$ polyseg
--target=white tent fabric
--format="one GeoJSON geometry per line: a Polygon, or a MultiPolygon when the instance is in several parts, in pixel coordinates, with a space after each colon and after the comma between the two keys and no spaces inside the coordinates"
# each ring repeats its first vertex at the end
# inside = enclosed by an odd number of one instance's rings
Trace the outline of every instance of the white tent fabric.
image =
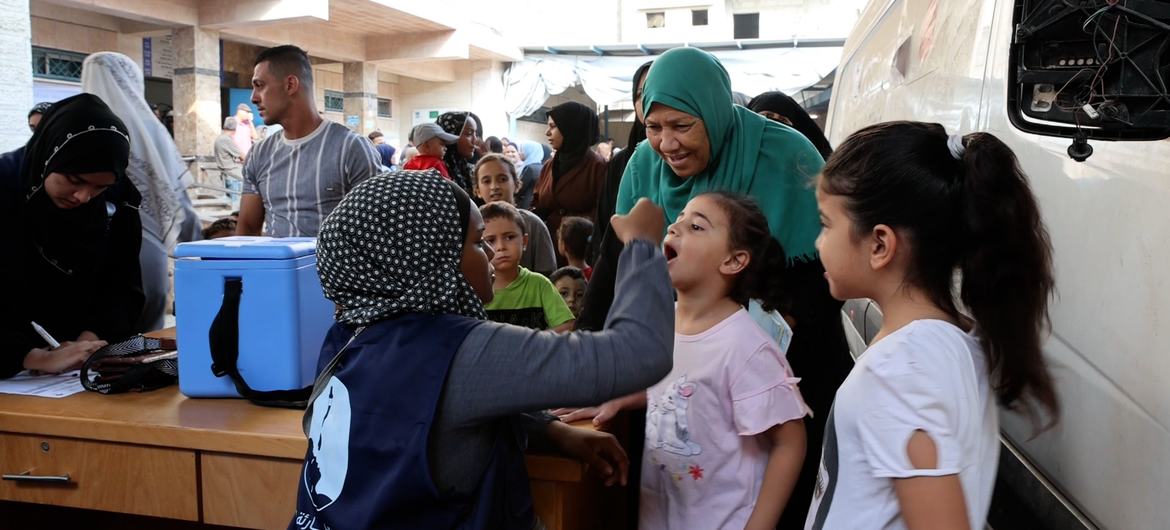
{"type": "MultiPolygon", "coordinates": [[[[631,100],[631,78],[639,65],[655,58],[651,56],[587,56],[535,54],[526,56],[524,61],[513,63],[505,74],[505,110],[512,119],[527,116],[539,109],[551,95],[559,94],[579,84],[588,96],[599,105],[620,105],[631,100]]],[[[733,90],[752,96],[764,92],[777,90],[792,94],[817,82],[836,68],[842,52],[842,48],[787,48],[723,51],[713,52],[728,70],[733,90]]]]}

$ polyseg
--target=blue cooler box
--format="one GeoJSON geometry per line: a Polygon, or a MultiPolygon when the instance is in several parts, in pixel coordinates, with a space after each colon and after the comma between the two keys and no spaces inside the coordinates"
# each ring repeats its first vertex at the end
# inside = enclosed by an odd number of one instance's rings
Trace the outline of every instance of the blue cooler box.
{"type": "Polygon", "coordinates": [[[326,333],[333,323],[333,304],[324,297],[316,269],[315,238],[278,238],[237,236],[177,245],[175,252],[175,293],[180,391],[188,397],[241,397],[229,376],[216,377],[212,371],[212,358],[209,347],[209,330],[223,303],[226,281],[239,279],[242,287],[239,310],[239,373],[252,389],[262,391],[300,389],[313,383],[317,359],[326,333]]]}

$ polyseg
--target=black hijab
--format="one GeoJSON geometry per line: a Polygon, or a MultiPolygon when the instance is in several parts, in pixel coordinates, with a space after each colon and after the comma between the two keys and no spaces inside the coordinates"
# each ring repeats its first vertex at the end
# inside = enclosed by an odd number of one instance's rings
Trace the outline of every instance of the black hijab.
{"type": "Polygon", "coordinates": [[[806,137],[814,146],[826,161],[831,154],[832,147],[817,124],[795,100],[782,92],[767,92],[757,96],[750,101],[748,108],[754,112],[770,111],[782,115],[791,121],[791,126],[806,137]]]}
{"type": "MultiPolygon", "coordinates": [[[[637,144],[646,139],[645,124],[636,117],[630,131],[625,149],[632,153],[637,144]]],[[[638,68],[632,78],[632,101],[636,106],[641,98],[640,85],[642,80],[654,62],[649,60],[638,68]]],[[[624,170],[624,163],[621,168],[624,170]]]]}
{"type": "Polygon", "coordinates": [[[45,113],[36,131],[26,146],[21,177],[20,216],[23,228],[46,259],[66,272],[87,267],[105,242],[111,204],[125,204],[136,209],[141,197],[125,175],[130,153],[130,142],[125,125],[100,98],[90,94],[79,94],[56,103],[45,113]],[[80,174],[108,171],[115,175],[115,183],[100,195],[75,208],[61,209],[54,205],[44,189],[45,180],[51,173],[80,174]]]}
{"type": "Polygon", "coordinates": [[[562,144],[553,157],[553,172],[554,180],[578,165],[585,157],[591,147],[598,141],[599,133],[598,116],[594,110],[580,103],[570,101],[556,106],[549,111],[549,115],[555,123],[563,138],[562,144]]]}

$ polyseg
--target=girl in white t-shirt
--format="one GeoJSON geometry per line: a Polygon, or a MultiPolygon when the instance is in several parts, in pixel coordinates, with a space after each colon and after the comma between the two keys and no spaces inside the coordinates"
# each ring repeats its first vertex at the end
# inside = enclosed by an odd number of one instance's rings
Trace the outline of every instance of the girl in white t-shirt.
{"type": "Polygon", "coordinates": [[[674,365],[670,375],[647,391],[606,403],[595,412],[603,422],[621,408],[648,408],[641,475],[639,530],[676,529],[709,529],[714,530],[775,529],[804,460],[806,440],[802,418],[810,412],[797,389],[797,382],[777,342],[760,327],[744,307],[751,298],[760,301],[766,310],[784,310],[785,298],[783,280],[778,274],[786,260],[782,247],[771,237],[766,218],[751,198],[725,193],[707,193],[693,198],[669,229],[663,245],[672,282],[677,294],[674,365]]]}
{"type": "MultiPolygon", "coordinates": [[[[950,137],[938,123],[894,122],[867,127],[848,138],[829,159],[818,180],[816,193],[823,228],[817,244],[832,294],[837,299],[870,298],[881,307],[884,317],[881,329],[837,393],[826,431],[819,475],[806,529],[983,529],[999,460],[997,404],[1016,409],[1026,400],[1038,404],[1055,422],[1059,404],[1040,348],[1053,281],[1050,244],[1035,199],[1011,149],[987,132],[950,137]],[[961,276],[959,300],[972,319],[963,316],[953,294],[956,270],[961,276]]],[[[1041,412],[1032,407],[1023,407],[1038,420],[1041,412]]]]}

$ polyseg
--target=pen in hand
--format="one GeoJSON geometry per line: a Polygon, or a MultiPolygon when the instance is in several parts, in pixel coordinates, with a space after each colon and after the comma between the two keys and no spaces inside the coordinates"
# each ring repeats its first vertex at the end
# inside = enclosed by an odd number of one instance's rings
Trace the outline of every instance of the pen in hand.
{"type": "Polygon", "coordinates": [[[47,342],[51,349],[56,349],[60,347],[60,343],[53,337],[42,327],[35,322],[30,322],[35,331],[47,342]]]}

